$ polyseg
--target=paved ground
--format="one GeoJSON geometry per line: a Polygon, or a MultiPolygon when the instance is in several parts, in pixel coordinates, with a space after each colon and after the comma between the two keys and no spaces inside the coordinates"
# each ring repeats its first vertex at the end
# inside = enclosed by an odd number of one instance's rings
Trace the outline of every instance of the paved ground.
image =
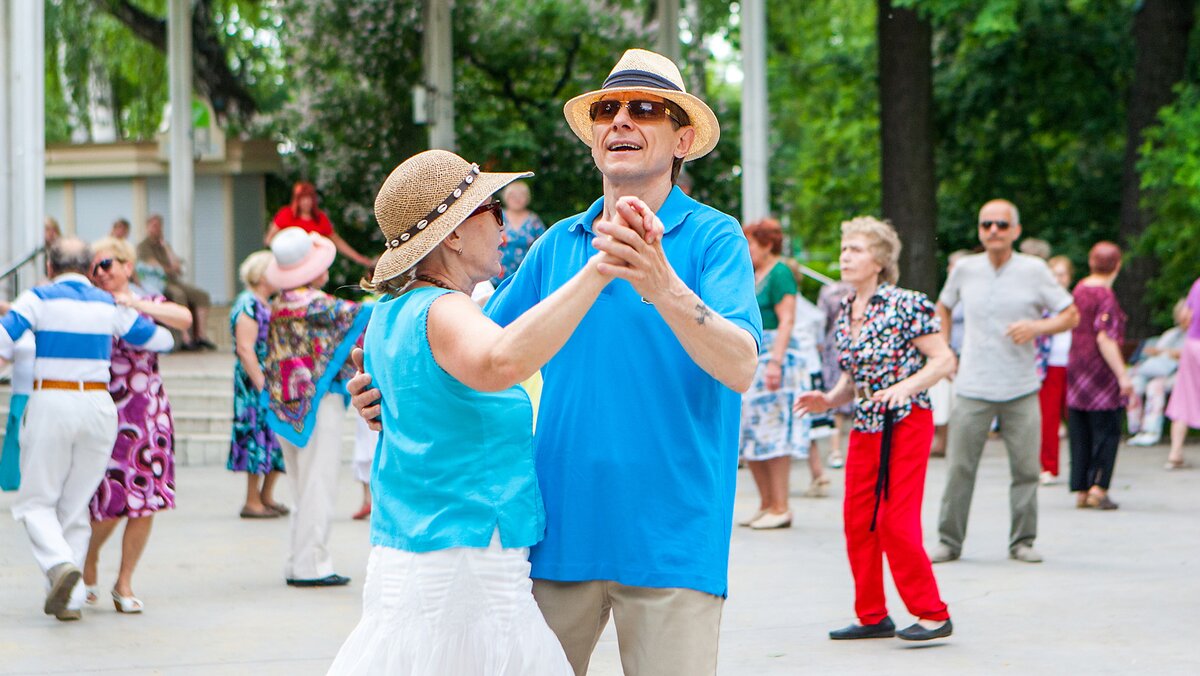
{"type": "MultiPolygon", "coordinates": [[[[1037,566],[1007,560],[1007,462],[995,443],[986,454],[964,559],[935,569],[954,618],[957,634],[938,645],[908,645],[894,640],[851,643],[831,643],[824,633],[851,620],[852,590],[840,530],[840,499],[794,499],[798,527],[779,532],[735,531],[731,564],[731,595],[726,606],[720,648],[721,675],[997,673],[1048,674],[1200,674],[1200,635],[1195,614],[1200,605],[1200,471],[1168,473],[1161,469],[1165,449],[1122,449],[1113,495],[1122,508],[1112,513],[1076,510],[1064,486],[1043,488],[1040,548],[1048,561],[1037,566]]],[[[61,624],[41,614],[42,590],[22,531],[8,518],[0,518],[0,673],[242,674],[321,674],[359,617],[368,525],[349,520],[360,493],[345,471],[333,539],[340,571],[355,578],[350,588],[300,591],[284,587],[280,573],[287,522],[237,520],[243,481],[217,467],[182,468],[178,477],[179,510],[160,517],[134,586],[148,607],[143,616],[120,616],[108,603],[87,611],[81,623],[61,624]]],[[[591,674],[620,674],[615,637],[610,627],[595,654],[591,674]]],[[[932,532],[945,463],[932,461],[925,513],[926,532],[932,532]]],[[[110,542],[102,564],[102,584],[112,585],[119,548],[110,542]]],[[[736,510],[746,512],[754,505],[753,488],[743,474],[736,510]]],[[[898,625],[911,621],[897,599],[891,609],[898,625]]],[[[808,481],[799,463],[794,476],[798,488],[808,481]]],[[[13,495],[2,495],[0,509],[7,513],[13,495]]]]}

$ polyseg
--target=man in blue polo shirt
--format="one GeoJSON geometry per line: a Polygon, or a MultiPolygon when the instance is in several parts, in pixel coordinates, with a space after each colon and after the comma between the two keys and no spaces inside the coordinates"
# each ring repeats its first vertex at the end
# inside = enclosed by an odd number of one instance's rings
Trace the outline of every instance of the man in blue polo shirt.
{"type": "MultiPolygon", "coordinates": [[[[604,195],[585,212],[557,223],[533,245],[519,270],[498,288],[486,311],[500,325],[508,324],[571,278],[598,249],[624,261],[625,266],[601,265],[613,278],[560,352],[546,364],[535,446],[537,469],[547,514],[546,538],[530,551],[535,597],[577,674],[585,674],[592,651],[612,612],[625,674],[715,674],[720,619],[726,587],[736,473],[741,391],[748,389],[755,370],[761,327],[747,245],[737,220],[687,196],[673,184],[684,162],[708,153],[720,138],[717,120],[706,104],[685,92],[677,66],[665,57],[639,49],[626,52],[600,89],[571,99],[563,110],[572,129],[590,148],[603,177],[604,195]],[[661,221],[661,235],[639,236],[654,217],[661,221]]],[[[357,395],[355,405],[370,418],[377,392],[357,395]]],[[[351,392],[362,393],[370,377],[361,374],[351,384],[351,392]]]]}

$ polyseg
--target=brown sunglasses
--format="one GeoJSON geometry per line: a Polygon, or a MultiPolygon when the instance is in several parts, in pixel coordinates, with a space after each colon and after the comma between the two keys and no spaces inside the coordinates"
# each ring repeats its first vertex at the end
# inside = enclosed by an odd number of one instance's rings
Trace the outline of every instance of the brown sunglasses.
{"type": "Polygon", "coordinates": [[[682,127],[681,117],[672,108],[673,104],[666,102],[661,102],[642,100],[621,101],[617,100],[602,100],[592,103],[589,109],[589,114],[592,121],[602,123],[607,123],[612,121],[620,111],[622,107],[628,108],[630,117],[636,121],[656,121],[665,118],[669,118],[682,127]]]}
{"type": "Polygon", "coordinates": [[[496,220],[499,227],[503,228],[504,225],[501,202],[493,200],[477,207],[468,217],[468,219],[480,214],[491,212],[496,220]]]}

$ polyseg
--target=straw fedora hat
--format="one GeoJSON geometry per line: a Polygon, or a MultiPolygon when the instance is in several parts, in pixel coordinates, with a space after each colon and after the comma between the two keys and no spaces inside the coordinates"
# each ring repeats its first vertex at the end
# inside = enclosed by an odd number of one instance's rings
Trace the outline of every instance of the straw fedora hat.
{"type": "Polygon", "coordinates": [[[310,233],[299,227],[288,227],[279,231],[271,240],[272,259],[267,266],[264,276],[270,285],[283,290],[294,289],[310,283],[328,269],[336,256],[336,249],[332,241],[316,233],[310,233]]]}
{"type": "Polygon", "coordinates": [[[376,197],[375,212],[379,226],[384,235],[386,250],[377,262],[372,282],[376,285],[405,273],[427,255],[494,193],[515,180],[532,176],[531,172],[509,173],[482,172],[477,164],[470,163],[452,152],[434,149],[420,153],[402,162],[387,178],[376,197]]]}
{"type": "Polygon", "coordinates": [[[591,104],[609,93],[640,92],[656,95],[675,103],[687,113],[696,136],[691,149],[684,159],[690,161],[702,157],[714,148],[720,137],[719,122],[710,107],[698,98],[686,92],[678,67],[668,58],[654,52],[640,49],[631,49],[626,51],[611,72],[600,89],[582,94],[571,99],[564,105],[564,113],[570,127],[581,140],[590,147],[593,142],[593,125],[589,111],[591,104]]]}

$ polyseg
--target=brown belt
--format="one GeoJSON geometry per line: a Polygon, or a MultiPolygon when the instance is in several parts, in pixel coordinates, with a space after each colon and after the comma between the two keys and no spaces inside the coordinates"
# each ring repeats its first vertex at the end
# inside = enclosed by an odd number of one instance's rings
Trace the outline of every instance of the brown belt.
{"type": "Polygon", "coordinates": [[[44,390],[51,389],[56,390],[87,391],[102,390],[107,391],[108,387],[108,383],[98,382],[90,382],[70,381],[48,380],[47,379],[35,381],[35,389],[44,390]]]}

